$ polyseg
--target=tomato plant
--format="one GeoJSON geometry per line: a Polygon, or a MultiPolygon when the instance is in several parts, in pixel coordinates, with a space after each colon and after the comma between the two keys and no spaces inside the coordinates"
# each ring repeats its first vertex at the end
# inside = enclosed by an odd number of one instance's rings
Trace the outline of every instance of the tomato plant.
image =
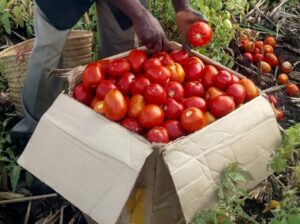
{"type": "Polygon", "coordinates": [[[147,104],[142,110],[139,116],[139,121],[141,125],[145,128],[150,128],[161,125],[163,123],[164,119],[164,113],[162,109],[158,106],[154,104],[147,104]]]}
{"type": "Polygon", "coordinates": [[[185,135],[185,131],[182,126],[180,122],[176,120],[166,120],[162,125],[167,131],[168,135],[170,140],[174,140],[185,135]]]}
{"type": "Polygon", "coordinates": [[[160,85],[156,83],[153,83],[146,87],[145,93],[145,97],[147,104],[151,104],[162,105],[166,102],[167,98],[167,94],[163,87],[160,85]]]}
{"type": "Polygon", "coordinates": [[[233,99],[229,96],[224,95],[220,95],[211,99],[209,103],[209,107],[210,111],[214,116],[218,118],[222,117],[235,110],[235,104],[233,99]]]}
{"type": "Polygon", "coordinates": [[[133,118],[125,118],[121,123],[121,125],[131,131],[139,134],[143,134],[143,128],[137,119],[133,118]]]}
{"type": "Polygon", "coordinates": [[[134,95],[130,100],[128,104],[128,116],[132,118],[137,118],[146,104],[144,97],[141,95],[134,95]]]}
{"type": "Polygon", "coordinates": [[[183,109],[183,105],[176,101],[177,100],[172,99],[168,99],[164,106],[163,107],[164,112],[166,120],[167,119],[169,119],[174,120],[179,119],[182,113],[183,109]]]}
{"type": "Polygon", "coordinates": [[[192,25],[189,31],[189,41],[193,46],[200,47],[204,46],[210,43],[210,40],[211,42],[213,36],[213,32],[211,28],[207,23],[203,22],[197,22],[193,24],[192,25]]]}
{"type": "Polygon", "coordinates": [[[93,95],[91,89],[87,88],[81,83],[82,84],[78,84],[74,89],[73,93],[73,97],[80,102],[86,105],[89,105],[93,97],[93,95]]]}
{"type": "Polygon", "coordinates": [[[180,83],[173,81],[169,82],[164,86],[165,92],[166,90],[167,96],[168,98],[172,98],[179,102],[181,102],[183,97],[184,97],[184,89],[180,83]]]}
{"type": "Polygon", "coordinates": [[[181,116],[181,124],[184,129],[188,132],[193,132],[199,130],[205,126],[206,124],[206,122],[205,117],[203,113],[200,109],[193,107],[192,107],[183,111],[182,115],[181,116]]]}
{"type": "Polygon", "coordinates": [[[114,121],[118,121],[122,119],[126,116],[127,112],[127,103],[123,95],[119,90],[113,89],[114,90],[110,90],[106,95],[104,99],[104,113],[107,118],[114,121]]]}
{"type": "Polygon", "coordinates": [[[146,53],[142,50],[135,49],[131,51],[130,52],[127,58],[131,65],[131,68],[133,72],[137,73],[142,71],[144,63],[147,59],[146,53]]]}
{"type": "Polygon", "coordinates": [[[147,139],[151,142],[160,143],[167,143],[169,142],[169,138],[167,130],[163,127],[161,126],[157,126],[148,131],[147,135],[147,139]]]}

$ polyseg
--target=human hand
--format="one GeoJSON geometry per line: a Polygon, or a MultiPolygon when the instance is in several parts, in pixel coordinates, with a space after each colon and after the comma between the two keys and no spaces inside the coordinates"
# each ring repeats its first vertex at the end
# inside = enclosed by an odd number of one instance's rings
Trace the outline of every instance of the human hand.
{"type": "Polygon", "coordinates": [[[176,13],[176,23],[180,32],[182,40],[182,45],[184,50],[187,50],[185,49],[189,48],[188,41],[188,35],[190,28],[191,27],[193,23],[200,21],[207,22],[207,21],[203,15],[199,12],[192,9],[192,8],[189,7],[177,12],[176,13]]]}

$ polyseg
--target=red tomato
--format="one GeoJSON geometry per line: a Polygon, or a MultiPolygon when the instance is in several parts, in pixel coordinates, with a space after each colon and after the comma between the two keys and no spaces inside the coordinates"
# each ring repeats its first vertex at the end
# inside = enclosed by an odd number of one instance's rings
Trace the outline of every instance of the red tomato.
{"type": "Polygon", "coordinates": [[[255,47],[260,48],[262,48],[264,44],[264,42],[262,41],[255,41],[255,47]]]}
{"type": "Polygon", "coordinates": [[[265,44],[270,45],[274,48],[276,45],[276,39],[273,37],[269,36],[265,38],[264,43],[265,44]]]}
{"type": "Polygon", "coordinates": [[[110,90],[106,95],[104,99],[104,113],[107,118],[114,121],[118,121],[122,119],[126,116],[127,112],[127,103],[123,95],[119,90],[113,89],[114,90],[110,90]]]}
{"type": "Polygon", "coordinates": [[[131,131],[139,134],[143,134],[143,128],[137,119],[133,118],[125,118],[121,123],[122,126],[131,131]]]}
{"type": "Polygon", "coordinates": [[[166,66],[170,64],[174,63],[174,61],[168,53],[164,52],[159,52],[157,53],[152,57],[157,58],[158,58],[163,66],[166,66]]]}
{"type": "Polygon", "coordinates": [[[206,111],[207,107],[206,102],[203,98],[194,96],[192,97],[191,97],[184,99],[183,104],[184,109],[190,108],[191,107],[195,107],[199,109],[204,112],[206,111]]]}
{"type": "Polygon", "coordinates": [[[170,80],[173,81],[180,82],[178,83],[183,83],[185,79],[185,73],[183,67],[178,63],[170,63],[167,67],[170,71],[171,72],[171,76],[170,80]]]}
{"type": "Polygon", "coordinates": [[[93,63],[88,64],[85,68],[83,72],[82,78],[83,84],[86,88],[96,88],[99,83],[100,83],[104,76],[104,72],[103,71],[100,67],[97,62],[93,62],[93,63]]]}
{"type": "Polygon", "coordinates": [[[283,85],[283,84],[287,84],[289,80],[289,79],[287,75],[283,73],[282,73],[280,74],[279,74],[277,78],[279,83],[283,85]]]}
{"type": "Polygon", "coordinates": [[[184,67],[185,73],[187,80],[192,81],[199,81],[200,77],[201,79],[203,68],[204,70],[203,63],[198,61],[194,59],[187,62],[184,67]]]}
{"type": "Polygon", "coordinates": [[[206,111],[204,114],[206,121],[207,125],[212,123],[216,121],[216,117],[211,114],[210,112],[206,111]]]}
{"type": "Polygon", "coordinates": [[[106,71],[111,77],[119,77],[126,73],[130,71],[130,64],[128,60],[124,58],[119,58],[121,59],[116,59],[114,60],[107,66],[106,71]]]}
{"type": "Polygon", "coordinates": [[[258,88],[256,86],[252,81],[252,80],[245,78],[240,81],[240,85],[241,83],[244,87],[246,92],[246,100],[248,101],[258,96],[259,94],[258,88]]]}
{"type": "Polygon", "coordinates": [[[141,124],[144,128],[150,128],[161,125],[163,123],[164,117],[164,113],[162,109],[158,106],[153,104],[149,104],[144,107],[139,116],[139,120],[141,124]]]}
{"type": "Polygon", "coordinates": [[[138,76],[132,83],[131,88],[132,95],[140,94],[142,95],[144,94],[147,87],[151,84],[149,80],[149,79],[146,78],[142,76],[138,76]]]}
{"type": "Polygon", "coordinates": [[[253,57],[253,61],[256,63],[260,62],[258,61],[263,61],[264,59],[264,58],[263,54],[259,53],[255,54],[253,57]]]}
{"type": "Polygon", "coordinates": [[[128,106],[128,116],[133,118],[137,118],[144,107],[145,107],[146,103],[144,97],[141,95],[134,95],[130,100],[128,106]]]}
{"type": "Polygon", "coordinates": [[[159,126],[157,126],[148,131],[147,135],[147,139],[151,142],[160,143],[167,143],[169,142],[169,138],[167,130],[163,127],[159,126]]]}
{"type": "Polygon", "coordinates": [[[262,53],[262,48],[255,47],[253,51],[253,55],[257,54],[262,53]]]}
{"type": "Polygon", "coordinates": [[[248,41],[243,45],[245,46],[243,46],[245,51],[251,53],[253,53],[255,46],[254,42],[252,41],[248,41]]]}
{"type": "Polygon", "coordinates": [[[142,71],[144,63],[147,59],[146,53],[142,50],[135,49],[131,51],[130,52],[127,58],[131,65],[131,68],[133,72],[137,73],[142,71]]]}
{"type": "Polygon", "coordinates": [[[203,113],[200,109],[193,107],[192,107],[183,111],[182,115],[181,116],[181,124],[184,129],[189,132],[193,132],[199,130],[205,126],[206,124],[206,122],[205,117],[203,113]]]}
{"type": "Polygon", "coordinates": [[[233,81],[233,83],[239,83],[240,79],[238,76],[234,75],[232,75],[233,81]]]}
{"type": "Polygon", "coordinates": [[[100,99],[98,100],[103,100],[105,96],[109,91],[113,89],[117,89],[116,85],[114,85],[112,80],[103,80],[97,87],[96,92],[96,96],[100,99]]]}
{"type": "Polygon", "coordinates": [[[280,109],[275,109],[275,115],[277,120],[279,121],[283,120],[284,116],[284,112],[280,109]]]}
{"type": "Polygon", "coordinates": [[[195,22],[191,27],[189,33],[189,41],[193,46],[200,47],[209,44],[212,39],[213,35],[213,32],[211,28],[207,23],[203,22],[195,22]]]}
{"type": "Polygon", "coordinates": [[[100,101],[98,97],[96,96],[94,96],[91,101],[90,103],[90,107],[93,108],[98,101],[100,101]]]}
{"type": "Polygon", "coordinates": [[[275,96],[273,95],[268,95],[268,99],[270,103],[271,103],[275,106],[279,105],[278,104],[278,102],[275,96]]]}
{"type": "Polygon", "coordinates": [[[270,45],[264,45],[263,48],[263,53],[265,54],[269,53],[273,53],[273,51],[274,51],[272,46],[270,45]]]}
{"type": "Polygon", "coordinates": [[[170,140],[174,140],[185,135],[185,131],[182,126],[180,122],[176,120],[168,120],[164,122],[162,126],[167,130],[170,140]]]}
{"type": "Polygon", "coordinates": [[[289,96],[295,96],[299,95],[299,89],[297,85],[295,84],[288,84],[286,88],[286,92],[287,92],[289,96]]]}
{"type": "Polygon", "coordinates": [[[193,56],[192,57],[191,56],[188,62],[188,63],[191,62],[191,63],[194,62],[199,62],[201,65],[203,69],[205,66],[205,65],[201,59],[197,57],[193,56]]]}
{"type": "Polygon", "coordinates": [[[225,70],[221,70],[216,76],[215,75],[213,79],[214,85],[214,86],[222,90],[226,90],[230,84],[231,85],[233,83],[233,79],[232,74],[231,74],[225,70]]]}
{"type": "Polygon", "coordinates": [[[123,74],[119,80],[118,79],[117,85],[118,89],[125,95],[128,95],[131,91],[132,82],[134,81],[135,77],[133,73],[129,72],[128,72],[124,74],[123,74]]]}
{"type": "Polygon", "coordinates": [[[184,64],[187,63],[189,59],[189,56],[187,52],[183,50],[176,50],[172,52],[170,53],[172,54],[170,54],[174,61],[182,65],[182,66],[186,65],[184,64]]]}
{"type": "Polygon", "coordinates": [[[204,88],[202,84],[198,81],[194,81],[190,82],[187,82],[184,87],[184,93],[185,97],[190,97],[194,96],[203,97],[204,95],[204,88]]]}
{"type": "Polygon", "coordinates": [[[221,90],[215,87],[210,87],[205,93],[205,99],[206,101],[210,101],[213,98],[219,95],[224,95],[225,93],[221,90]]]}
{"type": "Polygon", "coordinates": [[[160,85],[156,83],[152,83],[146,88],[145,93],[145,97],[147,104],[151,104],[162,105],[166,102],[167,98],[167,94],[163,87],[160,85]]]}
{"type": "Polygon", "coordinates": [[[73,93],[73,97],[80,102],[86,105],[89,105],[93,97],[93,95],[91,89],[84,87],[85,86],[81,83],[82,84],[78,84],[74,89],[73,93]]]}
{"type": "Polygon", "coordinates": [[[253,55],[251,53],[247,52],[243,54],[244,58],[246,58],[248,61],[253,62],[253,55]]]}
{"type": "Polygon", "coordinates": [[[222,117],[235,110],[235,104],[233,99],[229,96],[223,95],[219,95],[210,100],[209,105],[210,112],[216,117],[218,118],[222,117]]]}
{"type": "Polygon", "coordinates": [[[144,64],[144,71],[147,71],[151,66],[156,65],[162,65],[159,59],[157,58],[149,58],[151,59],[147,59],[144,64]]]}
{"type": "Polygon", "coordinates": [[[292,71],[293,67],[291,63],[287,61],[286,61],[282,62],[282,63],[280,67],[281,71],[286,74],[288,74],[292,71]]]}
{"type": "Polygon", "coordinates": [[[201,75],[202,77],[201,81],[205,88],[207,89],[213,86],[213,77],[218,74],[218,71],[215,66],[211,65],[206,65],[203,70],[201,75]]]}
{"type": "Polygon", "coordinates": [[[104,114],[104,101],[99,101],[94,105],[93,109],[94,111],[100,114],[104,114]]]}
{"type": "Polygon", "coordinates": [[[278,59],[274,53],[267,53],[266,55],[265,53],[264,60],[268,63],[273,67],[277,66],[278,64],[278,59]]]}
{"type": "Polygon", "coordinates": [[[246,92],[244,86],[238,83],[234,83],[227,88],[226,93],[229,96],[233,97],[234,100],[236,105],[243,104],[246,98],[246,92]]]}
{"type": "Polygon", "coordinates": [[[180,83],[173,81],[172,81],[168,83],[164,86],[165,92],[166,90],[167,96],[168,98],[172,98],[179,102],[181,102],[183,97],[184,97],[184,89],[180,83]]]}
{"type": "Polygon", "coordinates": [[[167,83],[171,77],[171,73],[169,69],[163,66],[159,65],[153,65],[147,69],[145,73],[145,76],[152,82],[154,82],[163,85],[167,83]]]}
{"type": "Polygon", "coordinates": [[[179,119],[180,115],[181,116],[183,109],[183,108],[182,104],[178,103],[176,100],[172,99],[168,99],[166,103],[163,107],[164,112],[165,116],[166,119],[170,119],[174,120],[179,119]]]}

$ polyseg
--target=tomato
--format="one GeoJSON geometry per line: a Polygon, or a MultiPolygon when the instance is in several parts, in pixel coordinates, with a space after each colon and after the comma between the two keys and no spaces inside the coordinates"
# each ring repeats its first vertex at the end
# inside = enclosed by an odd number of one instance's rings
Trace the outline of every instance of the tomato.
{"type": "Polygon", "coordinates": [[[241,83],[244,87],[246,92],[246,100],[248,100],[248,101],[258,96],[259,94],[258,88],[256,86],[252,81],[252,80],[245,78],[240,81],[240,85],[241,83]]]}
{"type": "Polygon", "coordinates": [[[245,89],[243,85],[238,83],[234,83],[227,88],[226,93],[229,96],[233,97],[235,104],[238,105],[244,103],[244,102],[246,98],[246,93],[245,89]]]}
{"type": "Polygon", "coordinates": [[[291,63],[287,61],[286,61],[282,62],[282,63],[280,67],[281,71],[286,74],[288,74],[292,71],[293,67],[291,63]]]}
{"type": "Polygon", "coordinates": [[[180,82],[178,83],[183,83],[185,79],[185,72],[182,66],[178,63],[170,63],[167,67],[170,71],[171,72],[171,76],[170,80],[173,81],[180,82]]]}
{"type": "Polygon", "coordinates": [[[163,87],[160,85],[156,83],[152,83],[146,88],[145,93],[145,97],[147,104],[151,104],[162,105],[166,102],[167,98],[167,94],[163,87]]]}
{"type": "Polygon", "coordinates": [[[94,111],[100,114],[104,114],[104,101],[99,101],[94,105],[93,109],[94,111]]]}
{"type": "Polygon", "coordinates": [[[125,117],[127,113],[127,103],[123,95],[119,90],[113,89],[114,90],[110,90],[106,95],[104,99],[104,113],[107,118],[114,121],[118,121],[125,117]]]}
{"type": "Polygon", "coordinates": [[[128,95],[131,91],[132,82],[134,81],[135,77],[133,73],[129,72],[128,72],[124,74],[123,74],[119,80],[118,79],[117,85],[118,89],[125,95],[128,95]]]}
{"type": "Polygon", "coordinates": [[[274,48],[276,45],[276,39],[273,37],[269,36],[265,38],[264,43],[264,44],[272,46],[274,48]]]}
{"type": "Polygon", "coordinates": [[[278,59],[274,53],[267,53],[266,55],[265,53],[264,60],[268,63],[273,67],[277,66],[278,64],[278,59]]]}
{"type": "Polygon", "coordinates": [[[93,95],[91,89],[84,87],[85,86],[81,83],[76,86],[73,91],[73,97],[80,102],[86,105],[89,105],[93,97],[93,95]]]}
{"type": "Polygon", "coordinates": [[[182,65],[182,66],[186,65],[184,64],[187,63],[189,59],[189,56],[187,52],[183,50],[174,50],[176,51],[172,51],[170,55],[172,57],[174,61],[182,65]]]}
{"type": "Polygon", "coordinates": [[[164,119],[164,113],[162,109],[158,106],[153,104],[149,104],[144,107],[139,116],[139,120],[141,124],[144,128],[151,128],[162,124],[164,119]]]}
{"type": "Polygon", "coordinates": [[[272,69],[269,63],[265,62],[266,61],[261,61],[260,64],[261,68],[263,73],[270,73],[272,69]]]}
{"type": "Polygon", "coordinates": [[[214,116],[218,118],[222,117],[235,110],[235,104],[233,99],[229,96],[224,95],[220,95],[211,99],[209,103],[209,107],[210,111],[214,116]]]}
{"type": "Polygon", "coordinates": [[[167,119],[172,119],[174,120],[179,119],[180,115],[181,116],[183,109],[183,105],[177,102],[176,100],[172,99],[168,99],[166,103],[163,107],[164,112],[166,120],[167,119]]]}
{"type": "Polygon", "coordinates": [[[172,81],[168,83],[164,86],[165,92],[166,90],[167,96],[168,98],[172,98],[179,102],[181,102],[183,97],[184,97],[184,89],[181,84],[177,82],[172,81]]]}
{"type": "Polygon", "coordinates": [[[167,143],[169,142],[169,138],[167,130],[163,127],[159,126],[157,126],[148,131],[147,135],[147,139],[151,142],[160,143],[167,143]]]}
{"type": "Polygon", "coordinates": [[[201,65],[203,69],[205,66],[204,62],[199,58],[194,56],[192,56],[191,58],[190,56],[188,63],[199,62],[201,65]]]}
{"type": "Polygon", "coordinates": [[[253,62],[253,55],[251,53],[247,52],[243,54],[244,58],[246,58],[248,61],[253,62]]]}
{"type": "Polygon", "coordinates": [[[192,81],[199,81],[200,77],[201,79],[202,72],[204,68],[202,61],[200,62],[194,59],[193,60],[189,60],[185,65],[184,67],[185,73],[187,80],[192,81]]]}
{"type": "Polygon", "coordinates": [[[90,105],[91,108],[93,108],[98,101],[100,101],[98,97],[96,96],[94,96],[91,101],[89,105],[90,105]]]}
{"type": "Polygon", "coordinates": [[[202,77],[201,82],[202,80],[202,83],[206,89],[207,89],[213,86],[213,77],[218,74],[218,71],[216,67],[212,65],[206,65],[203,70],[201,75],[202,77]]]}
{"type": "Polygon", "coordinates": [[[163,66],[159,65],[151,65],[145,72],[145,76],[152,82],[154,82],[163,85],[167,83],[170,79],[171,77],[171,73],[169,69],[163,66]]]}
{"type": "Polygon", "coordinates": [[[275,109],[275,115],[277,120],[279,121],[283,120],[284,116],[284,112],[280,109],[275,109]]]}
{"type": "Polygon", "coordinates": [[[254,51],[255,45],[253,41],[249,41],[245,43],[244,46],[243,45],[245,51],[251,53],[254,51]]]}
{"type": "Polygon", "coordinates": [[[253,57],[253,61],[256,63],[260,62],[258,61],[263,61],[264,59],[264,58],[263,54],[259,53],[255,54],[253,57]]]}
{"type": "Polygon", "coordinates": [[[94,62],[87,65],[84,70],[82,76],[83,85],[87,88],[96,88],[99,83],[100,83],[104,76],[104,72],[103,69],[101,69],[97,62],[94,62]]]}
{"type": "Polygon", "coordinates": [[[210,87],[205,93],[205,100],[208,101],[215,97],[219,95],[221,95],[225,94],[223,91],[215,87],[210,87]]]}
{"type": "Polygon", "coordinates": [[[259,49],[263,47],[264,43],[263,41],[255,41],[255,47],[259,48],[259,49]]]}
{"type": "Polygon", "coordinates": [[[161,125],[167,130],[170,140],[174,140],[181,137],[185,135],[185,131],[182,126],[180,122],[176,120],[167,120],[161,125]]]}
{"type": "Polygon", "coordinates": [[[190,97],[183,100],[183,105],[184,109],[186,109],[191,107],[195,107],[199,109],[204,112],[206,111],[207,107],[206,101],[203,98],[194,96],[192,97],[190,97]]]}
{"type": "Polygon", "coordinates": [[[216,122],[216,117],[209,112],[207,110],[204,114],[206,121],[207,125],[213,123],[215,120],[216,122]]]}
{"type": "Polygon", "coordinates": [[[122,126],[131,131],[139,134],[143,134],[143,128],[137,119],[133,118],[125,118],[121,123],[122,126]]]}
{"type": "Polygon", "coordinates": [[[142,76],[138,76],[132,83],[131,88],[132,95],[140,94],[142,95],[144,94],[147,87],[151,84],[149,79],[146,79],[148,78],[142,76]]]}
{"type": "Polygon", "coordinates": [[[254,55],[257,54],[262,53],[262,48],[255,47],[252,54],[254,55]]]}
{"type": "Polygon", "coordinates": [[[160,52],[156,53],[153,57],[154,57],[158,58],[163,66],[167,66],[167,65],[175,63],[174,62],[174,61],[168,53],[164,52],[160,52]]]}
{"type": "Polygon", "coordinates": [[[188,132],[193,132],[199,130],[205,126],[206,124],[206,122],[205,117],[203,113],[200,109],[193,107],[192,107],[183,111],[182,115],[181,116],[181,124],[184,129],[188,132]]]}
{"type": "Polygon", "coordinates": [[[279,105],[278,104],[278,102],[275,96],[273,95],[268,95],[268,99],[270,103],[271,103],[275,106],[279,105]]]}
{"type": "Polygon", "coordinates": [[[241,80],[240,79],[238,76],[234,75],[232,75],[233,81],[233,83],[237,83],[241,80]]]}
{"type": "Polygon", "coordinates": [[[196,22],[194,23],[193,23],[189,31],[189,41],[193,46],[200,47],[204,46],[208,44],[209,44],[212,39],[213,35],[213,32],[211,28],[207,23],[203,22],[196,22]]]}
{"type": "Polygon", "coordinates": [[[145,107],[146,103],[144,97],[141,95],[134,95],[130,100],[128,106],[128,116],[132,118],[137,118],[144,107],[145,107]]]}
{"type": "Polygon", "coordinates": [[[194,96],[203,97],[204,95],[204,88],[202,84],[198,81],[190,81],[192,82],[187,82],[184,87],[184,96],[186,97],[190,97],[194,96]]]}
{"type": "Polygon", "coordinates": [[[233,83],[233,79],[232,74],[225,70],[220,70],[217,75],[213,77],[213,80],[214,86],[222,90],[226,90],[230,84],[231,85],[233,83]]]}
{"type": "Polygon", "coordinates": [[[111,90],[113,89],[117,89],[116,85],[113,84],[113,81],[109,80],[103,80],[97,87],[96,92],[96,96],[100,99],[98,100],[102,100],[104,99],[106,94],[111,90]]]}
{"type": "Polygon", "coordinates": [[[289,96],[295,96],[299,95],[299,89],[297,85],[295,84],[288,84],[286,88],[286,92],[287,92],[289,96]]]}
{"type": "Polygon", "coordinates": [[[151,59],[147,59],[144,64],[144,71],[147,71],[151,66],[156,65],[162,65],[159,59],[157,58],[149,58],[151,59]]]}
{"type": "Polygon", "coordinates": [[[278,79],[277,77],[279,83],[283,85],[283,84],[287,84],[289,80],[288,76],[286,74],[282,73],[278,75],[278,79]]]}
{"type": "Polygon", "coordinates": [[[130,52],[127,58],[131,65],[131,68],[133,72],[137,73],[142,71],[143,69],[144,62],[148,59],[147,58],[145,51],[136,49],[135,49],[131,51],[130,52]]]}
{"type": "Polygon", "coordinates": [[[119,58],[121,59],[116,59],[114,60],[107,66],[106,71],[111,77],[119,77],[123,75],[125,73],[130,71],[130,64],[128,60],[124,58],[119,58]]]}
{"type": "Polygon", "coordinates": [[[273,47],[270,45],[264,45],[263,48],[263,53],[265,54],[269,53],[273,53],[273,47]]]}

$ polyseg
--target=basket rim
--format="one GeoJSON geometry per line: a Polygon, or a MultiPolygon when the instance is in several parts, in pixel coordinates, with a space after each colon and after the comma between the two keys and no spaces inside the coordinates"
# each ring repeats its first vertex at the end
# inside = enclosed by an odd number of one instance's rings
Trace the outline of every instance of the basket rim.
{"type": "Polygon", "coordinates": [[[69,38],[68,36],[68,40],[71,40],[79,38],[81,39],[82,38],[88,37],[88,38],[93,36],[93,33],[91,31],[83,30],[72,30],[70,33],[69,38]],[[74,35],[75,34],[81,34],[79,35],[74,35]],[[72,36],[73,33],[74,36],[72,36]]]}
{"type": "MultiPolygon", "coordinates": [[[[31,39],[26,40],[14,45],[12,45],[9,47],[0,52],[0,58],[8,56],[11,56],[17,53],[13,51],[14,49],[18,49],[18,48],[23,46],[23,44],[25,48],[27,45],[32,43],[33,45],[34,39],[35,38],[31,38],[31,39]]],[[[30,50],[31,52],[31,48],[32,48],[31,46],[30,50]]]]}

